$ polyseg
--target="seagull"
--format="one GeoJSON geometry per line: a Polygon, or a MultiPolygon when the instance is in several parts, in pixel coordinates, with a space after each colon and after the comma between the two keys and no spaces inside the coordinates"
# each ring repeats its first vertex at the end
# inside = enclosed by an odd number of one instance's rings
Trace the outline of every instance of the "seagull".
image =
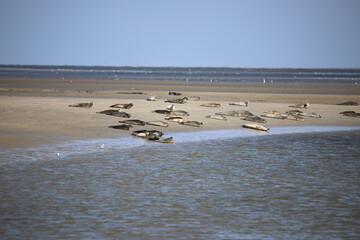
{"type": "Polygon", "coordinates": [[[105,146],[104,144],[101,144],[100,147],[101,148],[103,149],[105,146]]]}
{"type": "Polygon", "coordinates": [[[60,153],[56,153],[57,156],[60,156],[60,153]]]}

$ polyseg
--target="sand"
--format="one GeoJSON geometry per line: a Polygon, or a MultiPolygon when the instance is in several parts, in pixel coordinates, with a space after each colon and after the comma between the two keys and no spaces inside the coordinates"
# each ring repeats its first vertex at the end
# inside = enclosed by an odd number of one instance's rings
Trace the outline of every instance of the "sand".
{"type": "Polygon", "coordinates": [[[151,83],[142,81],[111,81],[75,79],[71,80],[57,81],[53,79],[34,79],[20,78],[14,79],[0,78],[0,149],[29,147],[69,140],[97,138],[113,138],[125,136],[130,136],[133,130],[150,129],[160,130],[164,132],[209,130],[210,129],[239,129],[246,123],[252,123],[235,117],[228,117],[228,121],[223,121],[205,118],[206,115],[212,115],[218,112],[234,110],[247,110],[259,116],[266,111],[273,110],[284,112],[294,109],[288,106],[295,104],[309,102],[311,106],[307,109],[298,109],[306,112],[315,112],[323,118],[305,118],[305,122],[264,118],[269,122],[262,124],[268,127],[281,126],[360,126],[360,118],[344,116],[338,113],[344,111],[353,111],[360,112],[360,106],[340,106],[334,104],[347,101],[355,101],[360,103],[360,86],[354,85],[276,84],[222,83],[152,81],[151,83]],[[181,125],[177,123],[169,122],[169,127],[165,128],[153,126],[134,126],[130,131],[107,128],[111,125],[116,125],[125,118],[104,115],[96,113],[109,108],[110,105],[118,103],[134,103],[133,108],[124,111],[131,114],[131,119],[139,119],[145,121],[165,120],[163,115],[152,112],[157,109],[165,109],[168,104],[165,99],[179,98],[186,96],[201,96],[201,101],[189,101],[184,104],[174,104],[177,110],[189,111],[190,115],[184,119],[198,121],[204,123],[200,128],[181,125]],[[77,108],[67,106],[82,102],[94,102],[93,108],[77,108]],[[248,107],[233,106],[228,103],[243,100],[249,101],[248,107]],[[220,108],[201,107],[200,104],[214,102],[222,104],[220,108]],[[168,91],[180,91],[182,96],[169,96],[168,91]],[[147,97],[157,95],[157,101],[146,101],[147,97]]]}

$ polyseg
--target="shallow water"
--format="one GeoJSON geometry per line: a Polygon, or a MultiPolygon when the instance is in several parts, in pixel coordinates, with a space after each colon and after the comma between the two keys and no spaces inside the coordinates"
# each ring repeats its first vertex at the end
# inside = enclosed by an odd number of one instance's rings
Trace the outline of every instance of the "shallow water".
{"type": "Polygon", "coordinates": [[[189,133],[173,133],[176,144],[165,144],[149,143],[137,138],[111,139],[97,139],[90,141],[78,141],[32,149],[1,152],[0,219],[0,239],[292,239],[356,239],[360,234],[359,226],[360,222],[360,133],[359,128],[335,127],[310,127],[274,128],[268,133],[243,129],[189,133]],[[103,150],[97,146],[102,143],[106,144],[103,150]]]}

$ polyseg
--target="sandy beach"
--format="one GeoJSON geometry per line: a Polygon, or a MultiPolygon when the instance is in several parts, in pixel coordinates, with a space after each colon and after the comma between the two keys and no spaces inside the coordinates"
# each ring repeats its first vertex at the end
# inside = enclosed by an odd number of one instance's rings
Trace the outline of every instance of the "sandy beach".
{"type": "Polygon", "coordinates": [[[338,113],[345,111],[351,111],[360,112],[360,106],[343,106],[335,104],[347,101],[360,102],[360,86],[356,85],[286,84],[215,83],[205,82],[129,81],[70,79],[62,80],[54,79],[7,78],[0,78],[0,148],[30,147],[48,143],[79,139],[129,136],[133,130],[150,129],[160,130],[164,132],[189,131],[195,131],[213,129],[236,129],[241,128],[243,124],[252,123],[236,117],[228,117],[227,121],[206,118],[205,116],[221,112],[246,110],[258,116],[267,111],[277,111],[282,113],[294,109],[288,106],[300,103],[310,103],[309,108],[299,110],[310,113],[314,112],[322,116],[319,118],[306,117],[304,122],[299,121],[264,118],[268,121],[262,125],[270,128],[276,126],[303,126],[307,125],[320,126],[360,126],[360,118],[344,116],[338,113]],[[112,108],[108,106],[118,103],[133,103],[133,108],[122,110],[132,115],[130,119],[139,119],[145,121],[165,121],[170,124],[167,128],[152,126],[134,126],[129,131],[107,128],[111,125],[118,125],[124,118],[100,114],[96,112],[112,108]],[[174,104],[177,110],[184,110],[191,114],[183,119],[204,123],[201,127],[191,127],[164,120],[164,115],[152,112],[158,109],[165,109],[168,104],[165,100],[199,95],[201,101],[189,101],[184,104],[174,104]],[[93,102],[93,107],[85,108],[69,107],[70,104],[93,102]],[[217,108],[203,107],[199,105],[210,102],[220,103],[221,107],[217,108]],[[230,102],[249,101],[248,107],[229,105],[230,102]],[[169,91],[181,92],[182,96],[170,96],[169,91]],[[157,96],[157,101],[147,101],[148,96],[157,96]]]}

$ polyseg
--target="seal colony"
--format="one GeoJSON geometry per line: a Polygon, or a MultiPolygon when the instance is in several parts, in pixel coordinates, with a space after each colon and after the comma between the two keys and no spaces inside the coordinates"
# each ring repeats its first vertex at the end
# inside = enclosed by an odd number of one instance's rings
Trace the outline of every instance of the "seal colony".
{"type": "MultiPolygon", "coordinates": [[[[205,124],[199,119],[192,119],[191,112],[185,110],[177,109],[178,106],[186,106],[189,100],[195,101],[199,101],[201,97],[189,97],[185,96],[181,98],[167,99],[163,102],[167,105],[162,108],[158,109],[154,108],[162,104],[158,102],[158,97],[153,95],[144,99],[144,101],[150,101],[149,106],[153,103],[153,108],[149,108],[148,111],[152,119],[131,119],[131,114],[122,110],[136,109],[136,104],[132,103],[116,103],[109,106],[112,109],[105,109],[96,113],[100,114],[119,117],[130,119],[118,121],[119,124],[110,125],[108,128],[127,131],[137,126],[151,126],[161,128],[167,128],[172,124],[178,124],[183,126],[200,128],[205,124]]],[[[238,110],[240,106],[250,109],[251,102],[247,101],[236,101],[234,102],[229,102],[227,108],[234,108],[231,110],[224,111],[222,110],[218,111],[214,109],[225,109],[220,103],[212,102],[208,102],[202,103],[197,106],[209,108],[208,110],[203,110],[206,114],[203,115],[203,119],[209,119],[205,121],[235,121],[239,120],[239,127],[260,131],[270,131],[268,127],[261,125],[267,122],[266,118],[304,122],[306,118],[321,118],[320,115],[314,112],[306,112],[298,110],[290,109],[284,112],[273,110],[267,111],[257,115],[247,110],[238,110]],[[241,121],[254,122],[240,124],[241,121]]],[[[162,138],[164,132],[152,129],[142,129],[138,130],[134,129],[130,135],[159,143],[174,143],[173,137],[162,138]]],[[[308,109],[311,105],[308,102],[304,103],[287,106],[291,108],[299,108],[308,109]]],[[[81,103],[70,105],[72,107],[79,107],[88,108],[92,107],[93,102],[89,103],[81,103]]],[[[345,116],[359,117],[359,114],[353,111],[340,112],[345,116]]],[[[183,95],[181,92],[169,92],[169,95],[178,96],[183,95]]]]}

